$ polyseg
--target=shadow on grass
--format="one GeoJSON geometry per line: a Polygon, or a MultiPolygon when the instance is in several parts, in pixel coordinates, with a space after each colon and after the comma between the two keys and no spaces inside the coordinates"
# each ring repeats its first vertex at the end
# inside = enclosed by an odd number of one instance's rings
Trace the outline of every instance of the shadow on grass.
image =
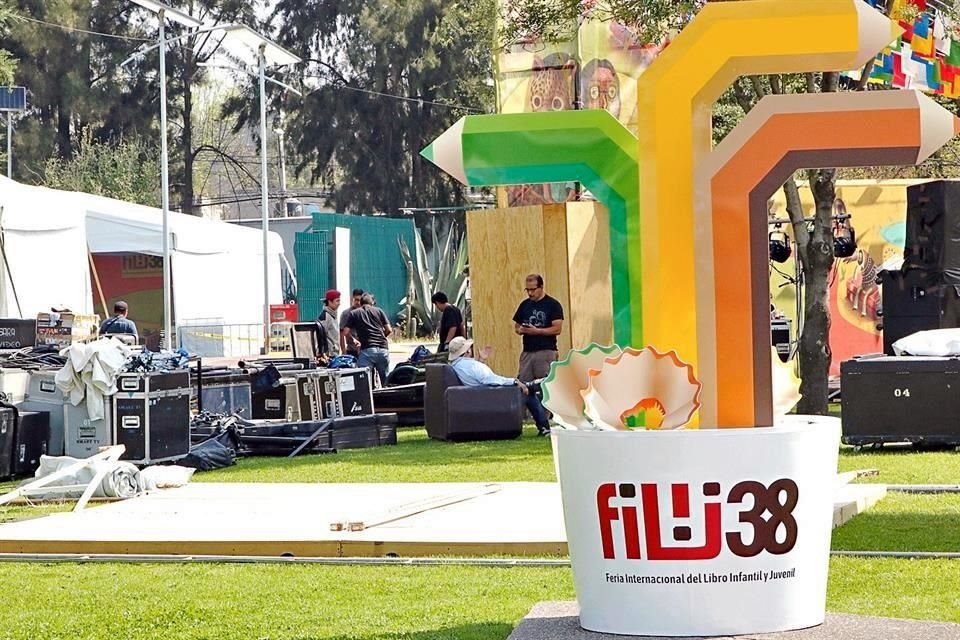
{"type": "Polygon", "coordinates": [[[921,453],[957,453],[957,447],[951,444],[933,443],[886,443],[881,446],[865,445],[859,450],[851,445],[843,445],[840,449],[840,456],[853,457],[869,455],[885,455],[892,456],[909,455],[921,453]]]}
{"type": "Polygon", "coordinates": [[[960,552],[960,513],[887,513],[867,511],[833,532],[832,545],[833,550],[865,551],[960,552]]]}
{"type": "Polygon", "coordinates": [[[506,640],[513,630],[512,626],[507,624],[490,622],[456,626],[443,629],[400,633],[387,633],[326,637],[328,636],[298,636],[290,640],[506,640]]]}

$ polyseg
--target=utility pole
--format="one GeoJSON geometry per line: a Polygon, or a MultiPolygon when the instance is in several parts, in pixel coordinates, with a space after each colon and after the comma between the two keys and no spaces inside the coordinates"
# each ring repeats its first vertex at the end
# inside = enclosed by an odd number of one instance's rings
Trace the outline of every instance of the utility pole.
{"type": "Polygon", "coordinates": [[[277,136],[278,142],[279,166],[280,211],[279,217],[287,217],[287,185],[285,171],[285,140],[284,117],[284,113],[281,109],[279,116],[279,124],[274,130],[277,136]]]}

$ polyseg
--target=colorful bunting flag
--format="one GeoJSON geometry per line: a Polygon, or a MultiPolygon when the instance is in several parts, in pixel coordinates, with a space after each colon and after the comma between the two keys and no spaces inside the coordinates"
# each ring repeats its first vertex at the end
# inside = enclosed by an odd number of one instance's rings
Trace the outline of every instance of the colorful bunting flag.
{"type": "MultiPolygon", "coordinates": [[[[954,39],[955,31],[948,18],[925,0],[894,0],[891,16],[909,15],[913,12],[906,7],[914,7],[920,14],[911,22],[900,20],[904,32],[900,39],[878,54],[868,82],[883,84],[896,88],[911,89],[953,97],[960,93],[960,41],[954,39]]],[[[882,0],[863,0],[882,11],[885,4],[882,0]]],[[[848,77],[859,80],[860,72],[855,70],[848,73],[848,77]]]]}

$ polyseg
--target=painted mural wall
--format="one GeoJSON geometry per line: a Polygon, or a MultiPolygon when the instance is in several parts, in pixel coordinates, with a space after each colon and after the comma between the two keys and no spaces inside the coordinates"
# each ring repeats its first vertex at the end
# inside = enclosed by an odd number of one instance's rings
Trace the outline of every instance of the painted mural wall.
{"type": "MultiPolygon", "coordinates": [[[[899,269],[904,245],[907,186],[923,181],[838,181],[837,190],[838,201],[836,209],[843,207],[852,215],[851,224],[855,227],[858,250],[851,258],[837,260],[830,281],[830,299],[831,319],[830,344],[833,356],[830,375],[839,376],[839,363],[857,355],[883,352],[882,335],[878,329],[883,319],[877,314],[881,300],[881,287],[874,282],[876,272],[882,268],[899,269]]],[[[774,265],[781,273],[771,269],[770,284],[773,305],[791,320],[796,329],[796,288],[789,281],[795,274],[795,264],[792,256],[786,263],[774,265]]],[[[778,190],[771,202],[771,216],[786,218],[786,208],[782,190],[778,190]]],[[[801,186],[800,192],[805,214],[813,215],[814,203],[809,187],[801,186]]]]}
{"type": "MultiPolygon", "coordinates": [[[[574,34],[568,42],[547,43],[536,40],[521,42],[500,50],[496,57],[497,113],[521,113],[591,109],[606,109],[635,134],[637,121],[637,80],[668,42],[652,46],[640,44],[627,27],[611,21],[595,19],[584,16],[579,26],[571,25],[570,32],[574,34]]],[[[510,186],[499,190],[501,207],[551,204],[579,199],[580,191],[575,182],[510,186]]]]}
{"type": "Polygon", "coordinates": [[[162,257],[133,253],[122,254],[95,254],[93,257],[96,273],[90,272],[94,284],[98,278],[106,301],[107,311],[105,315],[96,283],[93,288],[94,308],[102,317],[111,317],[112,307],[117,300],[125,300],[129,306],[129,316],[136,324],[145,344],[153,344],[159,337],[163,320],[163,278],[162,257]]]}

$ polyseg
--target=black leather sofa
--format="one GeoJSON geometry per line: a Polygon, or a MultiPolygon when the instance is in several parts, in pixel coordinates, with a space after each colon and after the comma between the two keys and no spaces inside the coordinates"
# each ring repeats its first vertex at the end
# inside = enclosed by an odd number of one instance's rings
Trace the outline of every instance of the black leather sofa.
{"type": "Polygon", "coordinates": [[[517,438],[521,435],[525,406],[523,395],[519,387],[470,387],[462,385],[453,368],[447,364],[427,364],[426,369],[426,389],[424,400],[426,431],[431,438],[452,441],[468,441],[517,438]]]}

